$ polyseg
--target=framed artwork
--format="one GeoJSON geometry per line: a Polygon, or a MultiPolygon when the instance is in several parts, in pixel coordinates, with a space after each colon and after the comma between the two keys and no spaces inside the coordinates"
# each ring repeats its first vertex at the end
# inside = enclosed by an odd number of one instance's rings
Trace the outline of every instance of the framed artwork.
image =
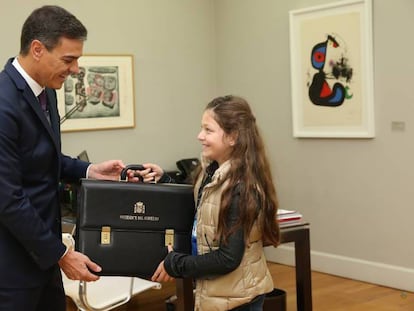
{"type": "Polygon", "coordinates": [[[373,94],[373,68],[371,0],[354,0],[352,1],[342,1],[326,5],[291,11],[289,13],[290,27],[291,73],[293,132],[294,137],[316,137],[371,138],[375,136],[373,94]]]}
{"type": "Polygon", "coordinates": [[[133,55],[85,55],[79,58],[79,73],[68,76],[63,86],[58,92],[58,106],[61,119],[61,132],[96,130],[122,128],[131,128],[135,126],[135,115],[133,63],[133,55]]]}

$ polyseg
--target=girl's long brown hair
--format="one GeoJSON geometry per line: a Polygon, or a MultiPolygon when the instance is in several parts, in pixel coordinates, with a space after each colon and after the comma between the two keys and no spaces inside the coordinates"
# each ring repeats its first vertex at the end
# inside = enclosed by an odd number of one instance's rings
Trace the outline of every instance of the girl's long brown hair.
{"type": "Polygon", "coordinates": [[[278,246],[280,238],[279,229],[276,217],[278,205],[276,191],[273,182],[269,163],[266,154],[264,144],[258,129],[255,118],[248,103],[242,98],[235,96],[217,97],[207,105],[206,110],[211,110],[216,121],[226,134],[236,138],[235,143],[230,157],[231,161],[231,168],[226,179],[230,182],[223,193],[219,215],[218,236],[224,243],[228,235],[242,225],[246,241],[256,220],[262,235],[262,239],[266,245],[278,246]],[[240,220],[230,229],[226,223],[233,192],[236,187],[240,190],[240,200],[239,204],[240,214],[240,220]]]}

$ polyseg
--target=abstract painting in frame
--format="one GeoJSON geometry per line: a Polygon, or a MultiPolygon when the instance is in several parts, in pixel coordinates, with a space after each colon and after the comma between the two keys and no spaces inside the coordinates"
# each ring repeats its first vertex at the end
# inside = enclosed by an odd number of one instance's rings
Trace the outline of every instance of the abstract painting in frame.
{"type": "Polygon", "coordinates": [[[328,137],[351,138],[371,138],[375,136],[373,97],[373,68],[371,0],[354,0],[337,2],[310,8],[289,11],[290,25],[291,78],[293,129],[293,137],[328,137]]]}
{"type": "Polygon", "coordinates": [[[58,99],[58,106],[61,119],[61,132],[110,129],[123,128],[130,128],[135,126],[133,59],[133,55],[83,55],[79,60],[79,73],[68,76],[63,86],[57,93],[58,99]]]}

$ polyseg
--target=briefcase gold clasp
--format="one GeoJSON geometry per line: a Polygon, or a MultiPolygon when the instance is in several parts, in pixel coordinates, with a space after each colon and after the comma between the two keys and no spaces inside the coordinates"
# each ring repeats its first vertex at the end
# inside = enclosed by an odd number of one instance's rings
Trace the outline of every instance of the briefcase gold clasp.
{"type": "Polygon", "coordinates": [[[174,246],[174,229],[166,229],[165,232],[165,246],[172,245],[170,246],[174,246]]]}
{"type": "Polygon", "coordinates": [[[101,244],[103,245],[107,245],[111,243],[111,227],[107,226],[103,226],[101,230],[101,244]]]}

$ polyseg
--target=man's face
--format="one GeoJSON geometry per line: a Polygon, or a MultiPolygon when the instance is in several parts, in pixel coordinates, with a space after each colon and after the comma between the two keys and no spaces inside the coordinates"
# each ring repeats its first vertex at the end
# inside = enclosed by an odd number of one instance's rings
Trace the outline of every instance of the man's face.
{"type": "Polygon", "coordinates": [[[48,51],[44,47],[44,52],[39,61],[39,69],[37,73],[40,85],[55,89],[60,89],[68,75],[79,73],[78,58],[82,55],[83,47],[83,41],[75,39],[61,38],[60,42],[52,51],[48,51]]]}

